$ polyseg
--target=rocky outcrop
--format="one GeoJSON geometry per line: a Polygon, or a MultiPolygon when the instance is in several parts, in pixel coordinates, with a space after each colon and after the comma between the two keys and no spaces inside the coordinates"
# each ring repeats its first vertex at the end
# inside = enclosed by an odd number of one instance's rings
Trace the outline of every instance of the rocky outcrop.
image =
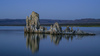
{"type": "Polygon", "coordinates": [[[75,34],[89,34],[83,31],[78,29],[78,30],[75,31],[75,34]]]}
{"type": "Polygon", "coordinates": [[[65,32],[70,32],[70,29],[68,25],[65,30],[65,32]]]}
{"type": "Polygon", "coordinates": [[[69,26],[67,26],[65,30],[62,32],[73,32],[74,31],[72,26],[70,30],[69,26]]]}
{"type": "Polygon", "coordinates": [[[40,25],[39,18],[39,14],[33,11],[32,13],[32,17],[31,24],[33,26],[35,26],[35,28],[39,29],[40,25]]]}
{"type": "Polygon", "coordinates": [[[74,31],[73,28],[72,26],[70,31],[73,32],[74,31]]]}
{"type": "Polygon", "coordinates": [[[28,17],[27,15],[26,20],[26,26],[24,30],[26,32],[35,32],[40,31],[44,31],[44,27],[41,26],[40,28],[39,15],[39,14],[33,11],[31,15],[28,17]],[[42,30],[42,28],[43,28],[43,29],[42,30]]]}
{"type": "Polygon", "coordinates": [[[57,22],[52,26],[51,24],[50,29],[50,34],[56,34],[62,32],[62,29],[57,22]]]}
{"type": "Polygon", "coordinates": [[[26,27],[24,28],[24,32],[27,33],[39,33],[44,34],[42,33],[51,34],[58,34],[56,35],[60,34],[64,34],[62,35],[67,34],[89,34],[94,35],[91,33],[87,33],[80,30],[75,31],[77,30],[73,30],[72,26],[70,30],[70,27],[68,25],[66,29],[62,31],[62,29],[57,22],[55,23],[53,24],[55,25],[51,25],[49,30],[46,30],[48,29],[42,26],[40,26],[39,15],[39,14],[33,11],[31,15],[28,17],[27,15],[26,20],[26,27]]]}

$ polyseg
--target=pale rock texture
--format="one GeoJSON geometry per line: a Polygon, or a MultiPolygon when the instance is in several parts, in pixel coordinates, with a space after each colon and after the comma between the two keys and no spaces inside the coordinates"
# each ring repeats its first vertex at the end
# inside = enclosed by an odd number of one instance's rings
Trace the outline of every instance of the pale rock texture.
{"type": "Polygon", "coordinates": [[[73,32],[73,28],[72,26],[70,31],[73,32]]]}
{"type": "Polygon", "coordinates": [[[40,26],[39,18],[39,14],[33,11],[32,14],[32,25],[36,25],[35,26],[38,30],[40,26]]]}
{"type": "Polygon", "coordinates": [[[62,30],[62,29],[57,22],[52,26],[51,24],[50,28],[50,32],[51,34],[55,34],[63,31],[62,30]]]}
{"type": "Polygon", "coordinates": [[[83,31],[78,29],[79,30],[75,31],[75,34],[87,34],[83,31]]]}
{"type": "Polygon", "coordinates": [[[43,33],[41,34],[45,33],[50,34],[56,34],[54,35],[58,34],[56,35],[63,34],[90,34],[95,35],[91,33],[87,33],[80,30],[76,30],[78,31],[73,30],[72,26],[70,30],[69,26],[68,25],[66,29],[62,31],[62,29],[57,22],[55,23],[53,24],[55,25],[51,25],[49,30],[46,30],[48,29],[42,26],[40,26],[39,15],[39,14],[33,11],[29,17],[27,15],[26,20],[26,27],[24,28],[24,32],[27,33],[43,33]]]}
{"type": "Polygon", "coordinates": [[[39,15],[39,14],[33,11],[31,15],[28,17],[27,15],[26,20],[26,28],[24,30],[28,32],[31,32],[36,31],[40,28],[39,15]]]}
{"type": "Polygon", "coordinates": [[[70,29],[68,25],[65,30],[65,32],[70,32],[70,29]]]}

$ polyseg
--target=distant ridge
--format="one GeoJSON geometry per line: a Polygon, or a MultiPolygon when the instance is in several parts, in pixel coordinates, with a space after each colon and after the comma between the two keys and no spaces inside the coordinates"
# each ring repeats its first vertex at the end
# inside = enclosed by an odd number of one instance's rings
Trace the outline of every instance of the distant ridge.
{"type": "MultiPolygon", "coordinates": [[[[84,18],[86,19],[82,19],[70,20],[59,20],[53,19],[55,20],[49,19],[40,19],[41,26],[42,25],[46,25],[55,24],[53,23],[57,22],[61,25],[86,25],[84,24],[89,25],[100,25],[100,19],[96,19],[88,18],[84,18]]],[[[0,25],[3,26],[24,26],[26,23],[26,19],[0,19],[0,25]]]]}

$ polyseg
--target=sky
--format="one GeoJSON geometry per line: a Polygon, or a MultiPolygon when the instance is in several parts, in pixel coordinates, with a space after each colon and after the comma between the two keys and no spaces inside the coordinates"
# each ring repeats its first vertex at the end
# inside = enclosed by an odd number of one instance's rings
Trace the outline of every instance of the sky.
{"type": "Polygon", "coordinates": [[[6,18],[11,19],[26,19],[26,16],[29,16],[32,12],[33,11],[34,11],[38,13],[40,17],[40,19],[59,19],[64,20],[62,19],[67,20],[72,20],[76,19],[91,18],[100,19],[100,0],[0,0],[0,19],[6,19],[4,18],[8,19],[6,18]]]}

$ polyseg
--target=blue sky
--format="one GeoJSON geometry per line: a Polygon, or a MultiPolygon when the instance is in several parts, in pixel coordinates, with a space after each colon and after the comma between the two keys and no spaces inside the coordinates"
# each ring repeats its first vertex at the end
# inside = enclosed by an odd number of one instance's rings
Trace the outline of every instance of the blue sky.
{"type": "Polygon", "coordinates": [[[0,0],[0,19],[8,18],[13,19],[24,19],[31,14],[32,11],[34,11],[38,13],[39,13],[40,17],[40,19],[62,19],[71,20],[85,18],[96,18],[96,19],[100,18],[100,0],[0,0]]]}

